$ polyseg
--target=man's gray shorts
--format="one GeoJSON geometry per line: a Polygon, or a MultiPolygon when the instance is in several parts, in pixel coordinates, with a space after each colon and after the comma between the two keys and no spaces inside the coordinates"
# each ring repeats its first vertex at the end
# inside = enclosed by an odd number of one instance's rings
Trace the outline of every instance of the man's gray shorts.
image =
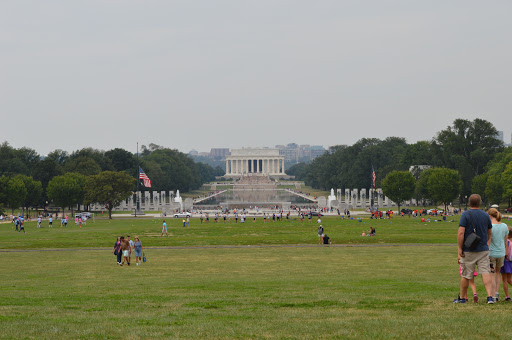
{"type": "Polygon", "coordinates": [[[464,252],[465,257],[461,257],[460,261],[461,267],[461,276],[467,279],[473,279],[474,275],[475,266],[478,266],[478,270],[479,274],[487,274],[491,273],[490,268],[489,251],[483,251],[479,252],[464,252]]]}

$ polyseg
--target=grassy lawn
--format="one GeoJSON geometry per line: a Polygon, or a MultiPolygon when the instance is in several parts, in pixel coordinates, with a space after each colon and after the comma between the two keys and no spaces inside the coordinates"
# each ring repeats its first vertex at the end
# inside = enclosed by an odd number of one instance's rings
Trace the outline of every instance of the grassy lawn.
{"type": "MultiPolygon", "coordinates": [[[[311,224],[305,219],[303,223],[293,215],[289,221],[263,223],[263,217],[257,217],[256,223],[250,217],[246,223],[237,223],[233,220],[226,223],[221,222],[215,223],[212,215],[210,222],[201,224],[199,218],[192,218],[188,228],[183,228],[182,218],[166,218],[169,237],[160,238],[163,218],[115,218],[111,220],[97,218],[95,222],[90,221],[80,229],[71,222],[66,228],[58,226],[58,221],[54,222],[54,228],[48,228],[48,221],[42,221],[43,228],[37,228],[37,221],[26,222],[26,234],[14,232],[14,225],[10,223],[0,224],[0,249],[81,248],[111,247],[119,235],[138,235],[144,244],[152,246],[264,245],[297,244],[314,244],[317,240],[317,228],[316,217],[311,224]]],[[[335,217],[322,217],[322,224],[326,233],[338,244],[387,244],[410,243],[454,243],[457,226],[457,222],[438,222],[422,223],[419,218],[397,217],[391,220],[372,220],[367,218],[348,220],[335,217]],[[377,237],[361,237],[362,230],[368,231],[372,225],[376,229],[377,237]]]]}
{"type": "MultiPolygon", "coordinates": [[[[398,218],[391,220],[342,220],[324,217],[322,225],[335,242],[346,246],[317,246],[316,224],[296,221],[268,223],[217,223],[201,224],[194,218],[189,228],[181,228],[181,220],[168,219],[170,238],[159,238],[161,219],[130,219],[98,220],[80,229],[76,227],[38,229],[33,221],[27,224],[27,234],[13,232],[10,224],[0,224],[0,252],[2,256],[0,288],[0,338],[260,338],[467,338],[469,317],[473,338],[510,338],[501,325],[508,325],[511,303],[454,305],[450,302],[458,293],[458,273],[455,242],[457,223],[421,223],[418,219],[398,218]],[[141,236],[148,260],[143,266],[118,267],[110,249],[117,234],[141,236]],[[372,225],[378,230],[376,237],[360,237],[360,232],[372,225]],[[236,247],[192,247],[202,246],[240,245],[236,247]]],[[[485,298],[481,277],[476,278],[480,298],[485,298]]]]}
{"type": "Polygon", "coordinates": [[[309,186],[303,185],[301,185],[301,188],[296,190],[299,190],[305,193],[309,193],[310,195],[318,197],[321,196],[325,196],[326,198],[330,195],[330,191],[326,191],[318,189],[315,189],[309,186]]]}

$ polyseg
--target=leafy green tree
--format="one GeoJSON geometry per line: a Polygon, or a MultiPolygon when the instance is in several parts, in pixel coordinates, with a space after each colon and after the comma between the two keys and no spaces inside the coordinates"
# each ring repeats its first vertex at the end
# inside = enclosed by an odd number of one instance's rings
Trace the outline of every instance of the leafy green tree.
{"type": "Polygon", "coordinates": [[[67,173],[63,175],[54,177],[48,184],[47,193],[48,197],[53,200],[55,204],[63,209],[63,214],[66,207],[71,207],[71,212],[73,215],[73,206],[83,201],[85,193],[85,186],[86,178],[84,175],[77,173],[67,173]]]}
{"type": "Polygon", "coordinates": [[[105,152],[105,156],[111,161],[114,167],[115,171],[124,171],[129,174],[135,176],[137,171],[137,161],[135,155],[123,149],[119,148],[116,148],[105,152]]]}
{"type": "Polygon", "coordinates": [[[458,170],[463,181],[461,196],[467,195],[471,195],[471,186],[473,177],[484,172],[484,168],[489,161],[493,159],[494,155],[503,149],[503,142],[497,139],[497,130],[490,122],[480,119],[476,119],[472,121],[461,119],[456,119],[453,124],[446,129],[439,132],[433,141],[433,146],[436,154],[440,156],[445,167],[458,170]]]}
{"type": "Polygon", "coordinates": [[[393,201],[397,203],[398,207],[398,211],[400,211],[401,202],[412,199],[415,188],[415,182],[414,178],[410,172],[406,171],[392,171],[382,180],[381,184],[383,191],[383,193],[393,201]]]}
{"type": "Polygon", "coordinates": [[[42,185],[43,189],[43,196],[47,197],[45,190],[47,187],[49,182],[53,177],[58,176],[64,174],[62,167],[56,160],[47,157],[43,160],[39,162],[38,166],[32,171],[32,176],[36,181],[40,181],[42,185]]]}
{"type": "Polygon", "coordinates": [[[80,157],[74,158],[69,160],[66,164],[65,168],[66,172],[72,172],[79,173],[86,176],[90,175],[94,175],[101,172],[101,168],[99,164],[92,158],[88,157],[80,157]]]}
{"type": "MultiPolygon", "coordinates": [[[[474,177],[473,179],[471,189],[472,187],[472,193],[479,194],[481,197],[485,205],[487,202],[487,197],[485,192],[488,178],[488,174],[487,173],[483,173],[474,177]]],[[[465,197],[465,200],[467,200],[467,197],[465,197]]]]}
{"type": "Polygon", "coordinates": [[[111,219],[111,213],[113,208],[119,206],[121,202],[131,196],[136,180],[132,177],[123,172],[102,171],[98,174],[87,177],[85,188],[85,203],[98,203],[104,205],[106,205],[109,212],[109,218],[111,219]]]}
{"type": "Polygon", "coordinates": [[[66,162],[69,158],[69,153],[60,149],[58,149],[49,153],[45,159],[52,159],[62,166],[64,166],[66,162]]]}
{"type": "Polygon", "coordinates": [[[501,174],[499,175],[489,175],[486,183],[485,194],[489,201],[489,203],[494,203],[499,205],[502,199],[504,193],[503,182],[502,184],[501,174]]]}
{"type": "Polygon", "coordinates": [[[509,199],[509,203],[512,196],[512,161],[507,164],[501,176],[504,193],[503,194],[504,197],[509,199]]]}
{"type": "Polygon", "coordinates": [[[426,171],[421,172],[420,176],[417,182],[416,183],[415,194],[423,200],[423,205],[425,205],[425,200],[429,200],[435,203],[433,196],[429,193],[428,183],[429,179],[433,172],[435,168],[432,168],[428,169],[424,170],[426,171]]]}
{"type": "Polygon", "coordinates": [[[432,168],[429,176],[427,185],[429,194],[435,202],[443,202],[446,210],[447,205],[460,195],[460,191],[462,186],[462,181],[458,171],[452,169],[442,168],[432,168]]]}
{"type": "Polygon", "coordinates": [[[77,159],[92,159],[96,164],[100,166],[101,171],[113,171],[116,169],[112,163],[111,159],[105,156],[105,152],[96,149],[90,148],[83,148],[72,153],[69,158],[66,162],[66,167],[68,162],[71,162],[77,159]]]}
{"type": "Polygon", "coordinates": [[[3,206],[4,208],[7,204],[8,192],[8,187],[9,177],[8,177],[4,175],[0,176],[0,210],[3,215],[3,206]]]}
{"type": "Polygon", "coordinates": [[[306,176],[307,172],[307,167],[309,166],[305,163],[299,163],[292,165],[288,170],[287,168],[286,173],[291,176],[295,176],[295,179],[300,180],[304,180],[306,176]]]}
{"type": "Polygon", "coordinates": [[[7,192],[7,204],[13,214],[14,214],[14,210],[22,206],[26,199],[27,194],[27,190],[23,181],[20,177],[13,177],[8,181],[7,192]]]}
{"type": "Polygon", "coordinates": [[[21,179],[24,183],[27,190],[27,194],[25,200],[22,205],[23,214],[25,208],[36,207],[41,201],[43,190],[42,185],[40,181],[36,181],[31,177],[22,175],[18,175],[14,176],[21,179]]]}

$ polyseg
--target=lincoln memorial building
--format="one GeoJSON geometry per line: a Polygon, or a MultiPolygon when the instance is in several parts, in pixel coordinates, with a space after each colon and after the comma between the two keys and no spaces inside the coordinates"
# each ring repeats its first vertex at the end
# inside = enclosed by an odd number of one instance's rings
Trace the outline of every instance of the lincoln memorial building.
{"type": "Polygon", "coordinates": [[[285,175],[284,162],[285,156],[279,154],[279,149],[270,149],[264,148],[260,149],[254,148],[250,148],[246,149],[235,149],[231,151],[231,155],[226,157],[226,176],[235,175],[253,174],[270,175],[285,175]]]}

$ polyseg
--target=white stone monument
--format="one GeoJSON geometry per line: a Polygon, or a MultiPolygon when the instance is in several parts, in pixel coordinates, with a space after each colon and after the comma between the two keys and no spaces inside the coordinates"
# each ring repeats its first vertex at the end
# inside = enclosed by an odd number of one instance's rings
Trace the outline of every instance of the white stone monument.
{"type": "Polygon", "coordinates": [[[333,201],[337,201],[336,195],[334,194],[334,190],[335,189],[331,188],[331,192],[329,196],[328,195],[327,204],[327,208],[330,209],[331,209],[332,205],[331,202],[333,201]]]}

